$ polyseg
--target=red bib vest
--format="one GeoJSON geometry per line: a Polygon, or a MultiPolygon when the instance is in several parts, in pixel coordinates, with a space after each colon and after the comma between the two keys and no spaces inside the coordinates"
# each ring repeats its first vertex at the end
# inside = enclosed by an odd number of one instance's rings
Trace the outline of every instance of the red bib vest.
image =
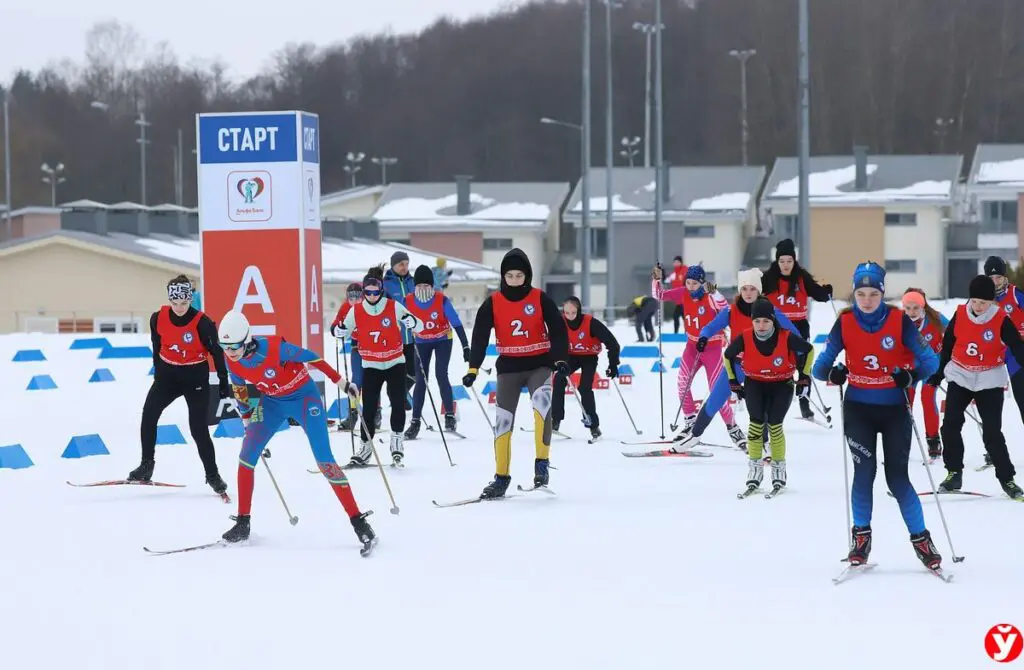
{"type": "Polygon", "coordinates": [[[861,388],[896,388],[891,374],[895,369],[909,367],[906,362],[909,351],[902,344],[902,320],[904,316],[902,310],[882,304],[879,309],[889,309],[889,313],[881,329],[874,333],[869,333],[859,326],[852,311],[845,312],[840,315],[841,331],[843,343],[846,353],[846,363],[850,385],[861,388]]]}
{"type": "Polygon", "coordinates": [[[730,341],[734,341],[740,337],[746,331],[752,329],[752,319],[741,312],[738,306],[734,302],[729,309],[729,319],[730,341]]]}
{"type": "Polygon", "coordinates": [[[424,308],[417,305],[414,294],[408,294],[405,298],[405,306],[410,312],[424,323],[424,329],[415,335],[418,339],[429,340],[438,340],[447,338],[451,327],[444,310],[444,295],[436,290],[434,296],[424,308]]]}
{"type": "Polygon", "coordinates": [[[157,319],[157,331],[160,337],[160,344],[159,357],[165,362],[172,365],[181,366],[195,365],[206,362],[208,353],[199,336],[198,325],[203,313],[197,311],[196,315],[184,326],[176,326],[170,319],[171,309],[169,305],[165,305],[160,309],[157,319]]]}
{"type": "Polygon", "coordinates": [[[402,334],[396,315],[395,303],[392,299],[381,298],[387,302],[379,315],[371,315],[366,309],[362,301],[354,307],[356,329],[360,333],[359,352],[363,360],[384,363],[398,359],[403,355],[403,347],[402,334]]]}
{"type": "Polygon", "coordinates": [[[1005,354],[1006,346],[1003,342],[1000,333],[1003,322],[1008,316],[1004,309],[1000,309],[992,319],[983,324],[977,324],[969,319],[967,305],[960,305],[957,309],[954,330],[955,343],[953,347],[951,360],[969,372],[982,372],[1005,364],[1006,359],[1005,354]]]}
{"type": "Polygon", "coordinates": [[[569,346],[570,354],[578,356],[593,355],[598,355],[602,350],[602,343],[590,334],[590,328],[592,320],[592,316],[588,314],[583,316],[580,325],[578,329],[572,329],[566,320],[566,325],[569,337],[569,346]]]}
{"type": "Polygon", "coordinates": [[[280,354],[282,338],[278,336],[267,336],[262,338],[267,342],[266,356],[257,366],[248,367],[224,357],[228,370],[235,375],[256,386],[262,394],[273,397],[288,395],[309,381],[310,377],[305,364],[292,361],[281,363],[280,354]]]}
{"type": "Polygon", "coordinates": [[[802,277],[798,277],[796,290],[789,296],[791,281],[784,278],[779,278],[777,289],[766,296],[780,312],[791,320],[806,320],[808,316],[808,295],[805,290],[802,277]]]}
{"type": "Polygon", "coordinates": [[[1016,287],[1012,284],[1008,284],[1006,292],[1002,299],[998,301],[1003,310],[1022,336],[1024,336],[1024,308],[1018,304],[1016,297],[1016,287]]]}
{"type": "Polygon", "coordinates": [[[531,356],[547,353],[551,347],[543,317],[539,289],[533,288],[523,300],[516,302],[510,301],[499,292],[492,294],[492,308],[496,347],[499,355],[516,357],[531,356]]]}
{"type": "MultiPolygon", "coordinates": [[[[690,341],[696,341],[700,336],[700,331],[714,319],[718,313],[709,294],[705,293],[700,299],[694,299],[688,295],[683,300],[684,325],[687,336],[690,341]]],[[[709,343],[726,341],[724,333],[720,333],[709,339],[709,343]]]]}
{"type": "Polygon", "coordinates": [[[792,380],[796,367],[795,357],[787,345],[790,333],[787,329],[779,329],[776,345],[771,353],[766,356],[759,351],[756,345],[756,337],[751,329],[742,333],[744,344],[743,371],[747,377],[764,382],[776,382],[792,380]]]}

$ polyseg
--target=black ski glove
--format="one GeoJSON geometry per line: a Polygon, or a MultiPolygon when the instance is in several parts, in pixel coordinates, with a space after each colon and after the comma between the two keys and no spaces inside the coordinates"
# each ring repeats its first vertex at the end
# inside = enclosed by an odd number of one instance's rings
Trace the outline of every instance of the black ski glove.
{"type": "Polygon", "coordinates": [[[477,371],[474,369],[470,369],[467,374],[463,376],[462,380],[463,386],[468,387],[472,387],[477,377],[477,371]]]}
{"type": "Polygon", "coordinates": [[[897,387],[903,389],[907,389],[913,385],[913,379],[911,373],[907,370],[898,367],[893,373],[892,377],[897,387]]]}
{"type": "Polygon", "coordinates": [[[944,378],[943,372],[940,370],[927,379],[926,384],[934,387],[938,387],[942,382],[944,378]]]}
{"type": "Polygon", "coordinates": [[[805,376],[801,376],[796,383],[795,388],[796,396],[800,398],[808,398],[810,394],[810,379],[805,376]]]}
{"type": "Polygon", "coordinates": [[[469,346],[463,346],[462,350],[463,354],[464,362],[467,363],[470,361],[470,355],[471,351],[469,346]]]}
{"type": "Polygon", "coordinates": [[[228,399],[233,398],[233,394],[232,390],[231,385],[227,379],[219,381],[219,399],[228,399]]]}
{"type": "Polygon", "coordinates": [[[841,386],[846,383],[848,374],[847,368],[843,364],[838,364],[831,368],[828,375],[828,381],[837,386],[841,386]]]}
{"type": "Polygon", "coordinates": [[[735,394],[739,400],[745,400],[745,390],[743,384],[736,380],[730,380],[729,388],[731,392],[735,394]]]}
{"type": "Polygon", "coordinates": [[[822,289],[828,294],[830,298],[833,296],[833,286],[830,284],[822,284],[822,289]]]}
{"type": "Polygon", "coordinates": [[[567,378],[569,376],[570,372],[567,362],[563,361],[557,361],[553,366],[553,370],[555,374],[563,379],[567,378]]]}
{"type": "Polygon", "coordinates": [[[606,376],[612,379],[617,378],[619,374],[618,369],[618,362],[610,362],[606,371],[606,376]]]}
{"type": "Polygon", "coordinates": [[[695,345],[698,352],[704,352],[708,341],[708,337],[700,336],[695,345]]]}

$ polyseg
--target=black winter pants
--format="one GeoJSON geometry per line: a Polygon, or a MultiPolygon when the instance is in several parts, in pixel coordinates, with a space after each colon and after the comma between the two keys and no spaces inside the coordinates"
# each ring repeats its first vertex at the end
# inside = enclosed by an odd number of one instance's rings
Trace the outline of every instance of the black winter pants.
{"type": "MultiPolygon", "coordinates": [[[[390,423],[392,434],[401,434],[405,427],[405,407],[406,389],[405,385],[406,367],[400,364],[384,370],[366,367],[363,370],[363,384],[362,389],[363,415],[365,422],[371,431],[375,431],[374,420],[380,406],[381,390],[386,384],[386,391],[391,406],[390,423]]],[[[367,435],[365,427],[360,426],[362,440],[370,440],[374,435],[367,435]]]]}
{"type": "Polygon", "coordinates": [[[207,416],[209,397],[209,369],[207,363],[188,366],[173,366],[159,361],[156,365],[154,381],[146,397],[142,414],[140,435],[142,450],[142,460],[155,460],[155,449],[158,422],[165,409],[179,397],[184,397],[188,407],[189,429],[207,474],[218,473],[213,442],[210,436],[207,416]]]}
{"type": "MultiPolygon", "coordinates": [[[[582,356],[570,355],[569,362],[570,374],[581,369],[580,383],[578,389],[581,397],[584,410],[590,419],[590,426],[598,427],[600,422],[597,414],[593,386],[599,357],[595,355],[582,356]]],[[[552,419],[558,421],[564,420],[566,379],[558,375],[554,375],[552,402],[552,419]]]]}
{"type": "Polygon", "coordinates": [[[973,399],[982,425],[982,438],[984,446],[994,465],[997,479],[1001,482],[1012,480],[1015,475],[1015,469],[1010,459],[1005,439],[1001,429],[1004,390],[1000,387],[978,391],[971,391],[949,381],[947,382],[946,407],[940,431],[944,448],[943,458],[946,471],[962,471],[964,467],[964,443],[962,437],[962,431],[965,421],[965,412],[973,399]]]}

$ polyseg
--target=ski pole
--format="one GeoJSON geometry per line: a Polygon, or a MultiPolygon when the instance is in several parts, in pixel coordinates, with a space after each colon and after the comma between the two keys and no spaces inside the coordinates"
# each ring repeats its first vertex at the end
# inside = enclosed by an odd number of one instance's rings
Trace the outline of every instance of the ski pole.
{"type": "Polygon", "coordinates": [[[568,386],[570,387],[582,413],[585,426],[590,427],[592,424],[592,419],[584,407],[582,401],[582,399],[575,384],[567,377],[565,381],[568,386]]]}
{"type": "Polygon", "coordinates": [[[931,487],[932,492],[948,544],[949,544],[953,562],[957,563],[965,561],[965,556],[958,556],[955,551],[948,525],[942,507],[939,493],[930,468],[930,462],[925,448],[920,436],[913,414],[908,394],[906,389],[903,390],[906,407],[909,413],[914,435],[921,453],[931,487]]]}
{"type": "MultiPolygon", "coordinates": [[[[661,291],[659,291],[658,300],[658,323],[659,379],[659,394],[660,416],[660,438],[665,440],[664,405],[664,390],[663,386],[664,370],[664,362],[662,336],[663,334],[663,301],[661,297],[661,291]]],[[[659,289],[661,288],[659,283],[659,289]]]]}
{"type": "Polygon", "coordinates": [[[642,430],[638,429],[630,412],[615,378],[610,379],[611,385],[615,388],[630,421],[637,435],[642,434],[642,430]]]}
{"type": "MultiPolygon", "coordinates": [[[[352,384],[352,380],[349,375],[349,371],[348,360],[343,351],[340,354],[344,367],[345,379],[352,384]]],[[[350,438],[352,455],[355,456],[355,436],[354,427],[350,432],[350,438]]],[[[339,432],[341,429],[341,388],[338,386],[339,400],[339,432]]],[[[350,409],[351,400],[349,398],[347,393],[346,395],[346,408],[350,409]]],[[[344,347],[344,339],[342,342],[342,350],[344,347]]],[[[358,404],[358,398],[354,401],[358,404]]]]}
{"type": "Polygon", "coordinates": [[[484,416],[491,430],[492,435],[495,429],[494,425],[491,421],[489,415],[487,411],[484,407],[482,402],[478,394],[470,387],[470,395],[472,395],[484,416]]]}
{"type": "Polygon", "coordinates": [[[271,479],[272,483],[283,506],[289,518],[289,522],[293,527],[297,524],[299,520],[297,516],[292,515],[281,491],[265,456],[261,456],[261,459],[271,479]]]}
{"type": "Polygon", "coordinates": [[[370,431],[365,421],[362,410],[357,404],[357,413],[363,431],[366,435],[383,481],[388,495],[392,505],[390,512],[395,515],[398,515],[400,511],[394,497],[388,480],[377,451],[374,444],[374,440],[370,431]]]}
{"type": "Polygon", "coordinates": [[[840,434],[841,446],[841,454],[843,458],[844,484],[844,496],[846,511],[846,533],[848,541],[848,550],[853,550],[852,526],[851,493],[846,439],[845,434],[845,418],[844,395],[843,386],[839,385],[840,405],[840,416],[843,426],[843,430],[840,434]]]}
{"type": "Polygon", "coordinates": [[[675,431],[678,427],[678,420],[682,410],[681,402],[677,409],[677,413],[673,422],[669,424],[670,430],[675,431]]]}
{"type": "MultiPolygon", "coordinates": [[[[340,386],[336,386],[337,394],[337,401],[339,420],[337,429],[340,433],[341,429],[342,416],[341,389],[340,386]]],[[[335,369],[337,370],[340,366],[339,358],[345,359],[340,352],[338,347],[336,345],[336,354],[335,369]]],[[[347,360],[345,360],[344,373],[346,381],[350,381],[348,371],[347,360]]],[[[344,341],[341,341],[341,347],[344,348],[344,341]]]]}
{"type": "Polygon", "coordinates": [[[424,367],[422,357],[417,354],[416,358],[426,391],[430,401],[438,426],[438,431],[441,437],[450,465],[455,466],[450,453],[443,428],[432,393],[429,386],[426,370],[424,367]]]}

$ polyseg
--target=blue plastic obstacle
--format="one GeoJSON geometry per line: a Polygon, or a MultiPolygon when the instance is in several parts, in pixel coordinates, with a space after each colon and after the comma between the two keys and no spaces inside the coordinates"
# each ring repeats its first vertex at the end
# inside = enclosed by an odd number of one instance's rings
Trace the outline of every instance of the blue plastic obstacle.
{"type": "Polygon", "coordinates": [[[239,418],[228,418],[220,421],[214,433],[214,437],[236,438],[240,438],[244,436],[244,422],[239,418]]]}
{"type": "Polygon", "coordinates": [[[493,380],[487,382],[484,387],[482,391],[483,395],[488,395],[492,392],[496,392],[497,388],[497,382],[493,380]]]}
{"type": "Polygon", "coordinates": [[[349,404],[347,399],[343,398],[345,409],[345,417],[340,414],[339,403],[337,399],[334,400],[327,411],[327,418],[342,419],[347,417],[349,404]]]}
{"type": "Polygon", "coordinates": [[[89,456],[105,455],[109,455],[109,452],[101,437],[97,434],[90,434],[86,435],[73,436],[62,454],[62,458],[81,458],[89,456]]]}
{"type": "Polygon", "coordinates": [[[495,344],[489,344],[486,349],[485,353],[485,357],[492,356],[497,356],[498,354],[495,344]]]}
{"type": "Polygon", "coordinates": [[[659,354],[658,347],[649,345],[629,345],[622,348],[620,355],[621,358],[657,358],[659,354]]]}
{"type": "Polygon", "coordinates": [[[95,369],[88,381],[91,383],[104,382],[109,382],[116,381],[111,371],[106,368],[95,369]]]}
{"type": "Polygon", "coordinates": [[[827,340],[827,334],[822,333],[815,336],[812,343],[816,345],[820,344],[824,344],[827,340]]]}
{"type": "Polygon", "coordinates": [[[460,384],[458,385],[454,385],[452,389],[453,391],[453,400],[457,401],[462,400],[469,400],[470,396],[465,387],[460,384]]]}
{"type": "Polygon", "coordinates": [[[665,372],[667,371],[664,367],[661,361],[655,361],[651,369],[651,372],[665,372]]]}
{"type": "Polygon", "coordinates": [[[37,349],[30,349],[26,350],[20,350],[16,352],[12,359],[13,362],[32,362],[45,361],[47,360],[42,351],[37,349]]]}
{"type": "Polygon", "coordinates": [[[688,336],[684,333],[663,333],[660,338],[663,343],[670,342],[678,343],[679,342],[687,342],[688,336]]]}
{"type": "Polygon", "coordinates": [[[37,375],[32,377],[26,389],[27,390],[48,390],[55,389],[58,387],[49,375],[37,375]]]}
{"type": "Polygon", "coordinates": [[[676,357],[671,365],[672,369],[677,369],[681,367],[681,359],[680,357],[676,357]]]}
{"type": "Polygon", "coordinates": [[[186,444],[185,439],[180,429],[175,424],[168,424],[157,426],[157,435],[156,444],[160,445],[169,444],[186,444]]]}
{"type": "Polygon", "coordinates": [[[0,447],[0,468],[17,469],[32,467],[33,463],[20,444],[14,444],[0,447]]]}
{"type": "Polygon", "coordinates": [[[151,366],[151,367],[148,373],[148,376],[154,376],[155,372],[155,366],[151,366]]]}
{"type": "Polygon", "coordinates": [[[73,340],[69,348],[71,350],[94,349],[102,349],[111,347],[111,345],[106,338],[79,338],[74,340],[73,340]]]}
{"type": "Polygon", "coordinates": [[[619,375],[633,375],[635,374],[630,364],[619,365],[618,369],[619,375]]]}
{"type": "Polygon", "coordinates": [[[144,358],[152,358],[153,353],[150,347],[144,346],[129,346],[121,347],[110,346],[102,348],[98,357],[99,359],[121,359],[144,358]]]}

